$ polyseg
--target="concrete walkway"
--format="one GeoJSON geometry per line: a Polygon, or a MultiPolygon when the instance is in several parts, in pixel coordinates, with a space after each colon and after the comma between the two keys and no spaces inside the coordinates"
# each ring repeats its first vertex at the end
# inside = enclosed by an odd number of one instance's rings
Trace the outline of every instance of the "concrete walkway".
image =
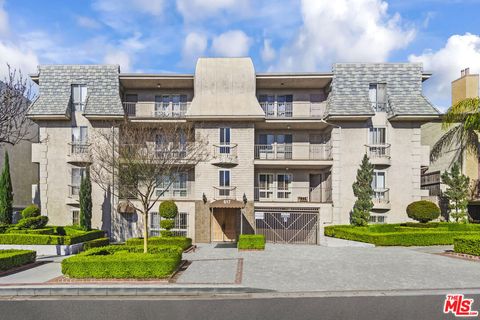
{"type": "MultiPolygon", "coordinates": [[[[218,247],[214,244],[203,244],[193,253],[184,254],[184,258],[193,261],[191,265],[179,278],[179,282],[204,283],[208,280],[216,277],[233,280],[238,276],[231,266],[227,268],[221,268],[224,259],[242,259],[241,282],[243,286],[286,292],[315,291],[370,290],[440,289],[457,288],[480,288],[480,263],[447,257],[422,251],[418,248],[388,247],[331,247],[296,245],[267,244],[266,250],[262,252],[250,251],[239,252],[236,248],[218,247]],[[218,268],[213,268],[211,263],[207,264],[201,262],[206,260],[217,261],[218,268]]],[[[437,246],[435,251],[442,251],[437,246]]]]}
{"type": "Polygon", "coordinates": [[[6,276],[0,278],[0,284],[10,284],[33,283],[41,283],[46,282],[54,278],[58,277],[62,275],[61,270],[61,261],[67,256],[54,256],[50,257],[44,256],[37,257],[37,262],[42,261],[46,262],[46,263],[33,268],[29,269],[6,276]]]}

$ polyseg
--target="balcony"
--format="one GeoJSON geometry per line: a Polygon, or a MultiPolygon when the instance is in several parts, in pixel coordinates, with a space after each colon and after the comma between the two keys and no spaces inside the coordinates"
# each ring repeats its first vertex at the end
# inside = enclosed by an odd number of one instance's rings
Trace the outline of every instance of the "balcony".
{"type": "Polygon", "coordinates": [[[214,191],[214,200],[230,199],[235,200],[236,198],[236,191],[237,187],[225,186],[215,186],[213,187],[214,191]]]}
{"type": "Polygon", "coordinates": [[[326,108],[326,102],[317,103],[296,101],[294,102],[275,103],[269,102],[260,102],[260,105],[265,113],[265,117],[268,119],[280,119],[278,120],[286,119],[284,120],[295,118],[305,118],[309,119],[313,118],[320,119],[324,116],[326,108]]]}
{"type": "Polygon", "coordinates": [[[229,144],[227,145],[213,145],[214,149],[212,162],[210,163],[217,165],[234,165],[238,164],[237,147],[239,146],[236,144],[229,144]]]}
{"type": "Polygon", "coordinates": [[[160,199],[176,199],[180,200],[185,199],[190,199],[193,193],[192,193],[191,189],[188,184],[186,185],[182,185],[174,186],[176,185],[171,186],[167,189],[157,188],[155,194],[156,197],[160,197],[160,199]]]}
{"type": "Polygon", "coordinates": [[[254,154],[255,164],[262,165],[279,165],[283,164],[286,165],[299,165],[303,166],[314,165],[319,165],[319,162],[324,162],[325,165],[331,165],[332,156],[331,145],[327,144],[294,143],[290,144],[279,144],[275,143],[273,144],[258,144],[254,146],[254,154]]]}
{"type": "Polygon", "coordinates": [[[155,102],[123,102],[123,104],[126,115],[132,118],[140,118],[163,119],[185,119],[189,103],[187,102],[173,103],[167,104],[155,102]]]}
{"type": "Polygon", "coordinates": [[[371,105],[374,111],[377,112],[390,112],[390,107],[389,109],[388,103],[384,102],[371,102],[371,105]]]}
{"type": "Polygon", "coordinates": [[[258,202],[287,202],[310,203],[328,203],[332,201],[331,198],[332,195],[331,188],[311,187],[287,187],[285,188],[269,187],[264,188],[260,187],[255,187],[254,200],[258,202]]]}
{"type": "Polygon", "coordinates": [[[390,144],[379,144],[375,145],[371,144],[373,145],[366,145],[366,150],[368,158],[369,156],[370,163],[374,164],[375,165],[390,165],[390,144]]]}
{"type": "Polygon", "coordinates": [[[373,209],[386,210],[390,209],[391,207],[389,199],[389,189],[387,188],[385,189],[374,189],[374,192],[372,197],[373,205],[374,203],[373,209]]]}
{"type": "Polygon", "coordinates": [[[75,141],[77,142],[72,142],[68,144],[69,146],[69,152],[67,156],[67,162],[70,163],[90,163],[91,161],[91,156],[89,151],[90,145],[88,142],[84,141],[75,141]]]}

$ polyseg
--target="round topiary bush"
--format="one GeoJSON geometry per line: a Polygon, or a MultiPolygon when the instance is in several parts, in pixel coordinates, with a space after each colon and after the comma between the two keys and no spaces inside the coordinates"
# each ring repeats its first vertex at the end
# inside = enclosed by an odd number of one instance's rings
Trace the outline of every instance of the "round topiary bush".
{"type": "Polygon", "coordinates": [[[35,204],[31,204],[24,209],[21,214],[22,216],[22,218],[28,218],[40,216],[40,208],[35,204]]]}
{"type": "Polygon", "coordinates": [[[413,202],[408,205],[406,210],[408,217],[421,223],[426,223],[430,221],[438,218],[440,214],[440,208],[434,203],[426,200],[417,201],[413,202]]]}
{"type": "Polygon", "coordinates": [[[160,222],[160,225],[162,229],[166,229],[161,231],[161,235],[165,237],[172,236],[172,232],[170,231],[174,226],[174,220],[178,213],[178,208],[174,201],[170,200],[169,200],[161,202],[159,208],[159,212],[162,219],[160,222]]]}

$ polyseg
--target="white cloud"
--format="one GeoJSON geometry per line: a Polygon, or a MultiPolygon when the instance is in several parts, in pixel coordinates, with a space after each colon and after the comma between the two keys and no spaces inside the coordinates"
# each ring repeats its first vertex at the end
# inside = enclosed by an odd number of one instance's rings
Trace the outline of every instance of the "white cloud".
{"type": "Polygon", "coordinates": [[[177,0],[177,10],[181,13],[185,20],[193,21],[196,20],[202,20],[209,17],[216,15],[222,11],[231,11],[244,5],[249,1],[242,0],[177,0]]]}
{"type": "Polygon", "coordinates": [[[0,0],[0,35],[5,34],[7,34],[8,30],[9,30],[8,25],[8,15],[5,9],[4,10],[4,5],[5,1],[4,0],[0,0]]]}
{"type": "Polygon", "coordinates": [[[437,105],[444,110],[450,106],[451,82],[460,76],[460,71],[466,67],[470,67],[471,73],[480,73],[480,35],[467,33],[463,35],[452,35],[447,41],[444,47],[436,51],[428,50],[420,55],[409,55],[409,61],[414,62],[422,62],[425,70],[433,72],[433,76],[425,83],[425,91],[428,97],[437,105]]]}
{"type": "Polygon", "coordinates": [[[213,38],[212,45],[212,51],[216,56],[233,57],[247,56],[248,54],[251,43],[251,39],[241,30],[232,30],[221,34],[213,38]]]}
{"type": "Polygon", "coordinates": [[[204,54],[207,48],[208,44],[208,40],[206,35],[200,33],[194,32],[190,32],[185,38],[182,50],[182,56],[183,64],[190,66],[194,64],[197,59],[204,54]]]}
{"type": "Polygon", "coordinates": [[[380,0],[340,0],[332,1],[302,0],[302,7],[303,24],[293,42],[286,45],[282,48],[278,65],[272,68],[277,69],[312,70],[329,68],[333,62],[360,61],[374,61],[379,62],[387,60],[392,51],[406,47],[413,39],[415,35],[415,30],[404,25],[399,14],[389,15],[388,10],[388,4],[380,0]]]}
{"type": "Polygon", "coordinates": [[[13,68],[21,71],[24,75],[35,72],[38,64],[38,59],[36,55],[32,50],[22,47],[17,46],[13,43],[5,42],[0,40],[0,79],[2,80],[7,74],[7,63],[13,68]]]}
{"type": "Polygon", "coordinates": [[[112,51],[106,54],[104,58],[104,63],[111,64],[119,64],[121,69],[121,72],[127,72],[131,71],[131,59],[128,53],[124,51],[120,51],[118,50],[116,51],[112,51]]]}
{"type": "Polygon", "coordinates": [[[83,16],[77,16],[76,19],[77,24],[82,27],[90,29],[97,29],[101,27],[100,23],[94,19],[89,17],[83,16]]]}
{"type": "Polygon", "coordinates": [[[271,62],[276,57],[276,53],[275,49],[271,46],[271,40],[267,39],[265,39],[264,42],[263,47],[261,50],[261,57],[264,62],[271,62]]]}

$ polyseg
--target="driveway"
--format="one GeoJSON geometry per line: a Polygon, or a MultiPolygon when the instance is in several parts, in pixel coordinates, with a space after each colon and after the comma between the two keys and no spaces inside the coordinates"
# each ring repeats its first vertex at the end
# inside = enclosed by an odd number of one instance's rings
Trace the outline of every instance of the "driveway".
{"type": "Polygon", "coordinates": [[[480,288],[480,262],[464,260],[438,255],[443,249],[433,247],[428,249],[395,247],[328,247],[308,245],[293,245],[267,244],[265,251],[239,251],[230,245],[218,244],[201,244],[195,252],[184,254],[184,258],[193,262],[178,279],[178,283],[219,283],[240,284],[250,287],[274,290],[284,292],[317,291],[431,289],[441,289],[480,288]]]}

